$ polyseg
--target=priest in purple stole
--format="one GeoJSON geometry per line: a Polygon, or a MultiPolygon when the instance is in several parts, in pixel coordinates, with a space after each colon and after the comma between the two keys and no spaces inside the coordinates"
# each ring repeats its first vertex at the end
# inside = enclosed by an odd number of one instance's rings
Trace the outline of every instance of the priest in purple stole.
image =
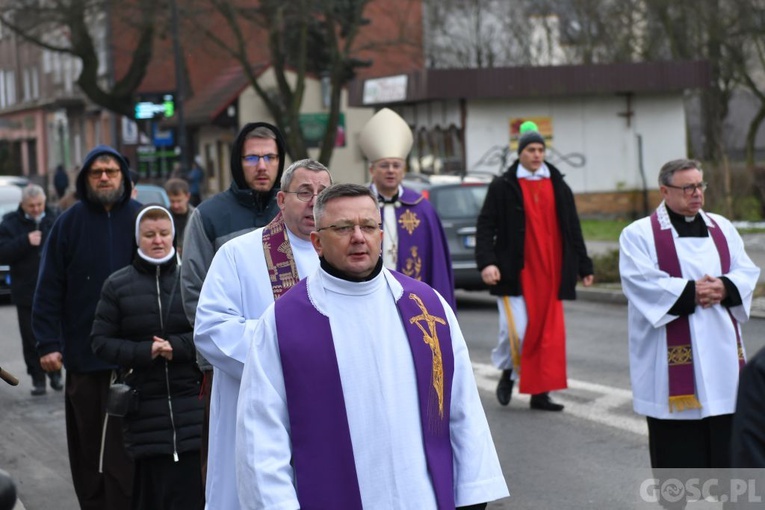
{"type": "Polygon", "coordinates": [[[411,129],[404,119],[390,109],[384,108],[375,114],[362,129],[359,143],[370,164],[369,168],[372,180],[371,188],[376,195],[380,206],[384,234],[382,258],[384,266],[426,283],[438,291],[451,307],[455,309],[454,280],[448,243],[440,220],[431,204],[420,193],[402,186],[402,181],[407,169],[406,160],[412,146],[413,140],[411,129]]]}
{"type": "Polygon", "coordinates": [[[313,210],[316,195],[331,184],[331,176],[325,166],[313,160],[299,160],[284,171],[277,199],[280,213],[266,226],[226,242],[215,255],[201,291],[195,319],[195,343],[197,348],[214,367],[214,375],[211,399],[208,474],[206,484],[207,508],[233,510],[239,509],[239,498],[236,491],[235,458],[236,407],[242,370],[253,332],[261,314],[272,303],[318,267],[319,260],[310,241],[310,233],[314,229],[313,210]]]}
{"type": "Polygon", "coordinates": [[[509,495],[479,397],[465,341],[449,303],[428,285],[397,272],[384,269],[380,255],[382,235],[376,197],[367,187],[351,184],[333,185],[318,196],[314,210],[316,228],[310,238],[320,258],[320,268],[295,286],[266,310],[257,326],[243,372],[237,415],[237,481],[241,507],[249,509],[424,510],[483,509],[487,502],[509,495]]]}
{"type": "Polygon", "coordinates": [[[620,271],[624,293],[628,298],[630,368],[635,412],[647,416],[651,464],[653,468],[725,468],[730,466],[729,451],[739,374],[746,361],[740,324],[748,320],[753,294],[760,272],[747,255],[740,235],[726,218],[703,211],[705,184],[698,161],[682,159],[667,162],[659,172],[659,188],[663,200],[654,213],[626,227],[620,236],[620,271]]]}

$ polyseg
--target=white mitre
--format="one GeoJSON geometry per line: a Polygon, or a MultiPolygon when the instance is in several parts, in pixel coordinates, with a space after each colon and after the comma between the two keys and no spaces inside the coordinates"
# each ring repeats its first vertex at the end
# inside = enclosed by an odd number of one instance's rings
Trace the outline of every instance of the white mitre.
{"type": "Polygon", "coordinates": [[[383,108],[372,117],[361,130],[359,143],[362,151],[370,162],[388,158],[406,159],[411,149],[413,142],[413,137],[411,129],[404,119],[393,111],[387,108],[383,108]]]}

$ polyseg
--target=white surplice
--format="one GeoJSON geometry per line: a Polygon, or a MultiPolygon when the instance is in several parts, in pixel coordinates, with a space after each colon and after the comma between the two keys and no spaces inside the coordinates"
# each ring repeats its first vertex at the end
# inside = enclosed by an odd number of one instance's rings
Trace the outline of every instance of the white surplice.
{"type": "MultiPolygon", "coordinates": [[[[427,470],[421,428],[415,371],[408,339],[394,301],[403,295],[402,287],[386,268],[370,282],[354,283],[340,280],[319,269],[307,279],[310,300],[320,313],[329,317],[342,385],[362,503],[365,510],[427,510],[436,508],[435,497],[427,470]]],[[[289,422],[273,305],[262,316],[243,373],[237,420],[237,474],[241,507],[248,509],[299,509],[293,482],[289,422]]],[[[508,493],[476,386],[466,345],[455,316],[448,304],[441,298],[450,329],[454,356],[450,427],[455,479],[454,491],[457,507],[506,497],[508,493]]]]}
{"type": "MultiPolygon", "coordinates": [[[[235,510],[239,508],[236,486],[234,449],[235,439],[236,408],[242,371],[256,325],[263,311],[274,302],[272,289],[263,252],[262,228],[228,241],[216,253],[203,284],[196,313],[194,339],[196,347],[214,367],[209,426],[209,444],[206,487],[206,508],[213,510],[235,510]]],[[[319,259],[310,241],[300,239],[287,230],[299,277],[310,274],[319,266],[319,259]]]]}
{"type": "Polygon", "coordinates": [[[742,304],[731,308],[730,313],[741,323],[748,321],[753,293],[760,272],[747,255],[740,235],[728,220],[718,215],[700,212],[709,230],[714,228],[708,217],[713,218],[726,238],[730,253],[731,265],[728,273],[722,274],[720,259],[711,234],[707,237],[679,237],[671,223],[663,202],[657,209],[662,230],[671,228],[683,278],[674,278],[659,269],[650,217],[638,220],[624,229],[620,237],[620,271],[623,290],[628,300],[628,322],[630,370],[635,412],[658,419],[699,419],[710,416],[733,413],[735,409],[739,370],[736,335],[728,310],[720,304],[705,309],[699,306],[688,316],[693,354],[696,395],[702,408],[670,412],[668,403],[669,393],[666,325],[678,317],[667,314],[683,292],[689,280],[697,280],[706,275],[715,277],[726,276],[740,293],[742,304]]]}

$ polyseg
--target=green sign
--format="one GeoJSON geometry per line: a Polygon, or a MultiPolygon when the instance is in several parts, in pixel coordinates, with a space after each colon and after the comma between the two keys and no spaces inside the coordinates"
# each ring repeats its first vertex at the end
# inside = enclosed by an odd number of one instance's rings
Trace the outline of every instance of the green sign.
{"type": "MultiPolygon", "coordinates": [[[[310,114],[301,114],[299,121],[302,135],[307,148],[319,148],[324,137],[328,121],[329,113],[312,113],[310,114]]],[[[345,147],[346,143],[345,138],[345,118],[344,113],[340,113],[338,121],[337,132],[335,143],[335,147],[345,147]]]]}

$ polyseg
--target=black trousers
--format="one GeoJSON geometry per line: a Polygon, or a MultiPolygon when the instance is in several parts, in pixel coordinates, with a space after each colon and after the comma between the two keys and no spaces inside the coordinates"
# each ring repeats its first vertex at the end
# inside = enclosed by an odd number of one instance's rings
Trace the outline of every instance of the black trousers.
{"type": "Polygon", "coordinates": [[[34,382],[40,382],[45,383],[45,373],[41,367],[36,347],[36,340],[32,328],[31,320],[32,310],[31,306],[16,305],[19,328],[22,342],[24,360],[27,368],[27,372],[32,378],[34,382]]]}
{"type": "Polygon", "coordinates": [[[130,510],[134,467],[124,447],[122,430],[123,426],[122,419],[110,416],[107,421],[106,432],[103,438],[103,472],[99,472],[103,427],[105,419],[105,406],[111,371],[101,371],[89,373],[77,373],[67,372],[65,387],[65,411],[69,460],[75,492],[82,510],[130,510]]]}
{"type": "Polygon", "coordinates": [[[176,463],[171,455],[142,458],[135,461],[135,482],[133,498],[133,510],[202,510],[205,504],[200,465],[200,453],[197,451],[181,453],[176,463]]]}
{"type": "Polygon", "coordinates": [[[652,468],[730,468],[730,446],[732,430],[733,414],[708,417],[700,420],[665,420],[648,417],[649,446],[651,463],[652,468]]]}

